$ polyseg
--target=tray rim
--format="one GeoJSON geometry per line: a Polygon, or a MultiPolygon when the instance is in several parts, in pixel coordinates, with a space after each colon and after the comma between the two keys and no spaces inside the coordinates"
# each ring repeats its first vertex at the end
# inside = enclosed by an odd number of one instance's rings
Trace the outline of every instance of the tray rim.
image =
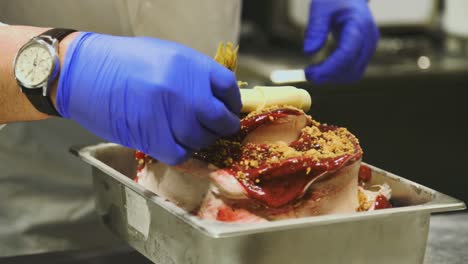
{"type": "Polygon", "coordinates": [[[377,211],[317,216],[306,217],[294,219],[288,219],[262,223],[240,224],[226,223],[214,221],[203,220],[186,212],[186,211],[143,187],[108,165],[93,156],[100,149],[107,147],[119,147],[125,149],[127,147],[112,143],[100,143],[100,144],[84,146],[72,146],[69,151],[78,157],[86,163],[98,169],[146,199],[161,207],[190,226],[208,236],[214,238],[221,238],[254,234],[323,225],[382,218],[394,215],[413,213],[431,213],[455,211],[466,209],[466,204],[460,200],[427,187],[364,162],[361,163],[368,166],[374,171],[385,174],[386,176],[421,189],[432,194],[433,200],[424,204],[400,207],[377,211]]]}

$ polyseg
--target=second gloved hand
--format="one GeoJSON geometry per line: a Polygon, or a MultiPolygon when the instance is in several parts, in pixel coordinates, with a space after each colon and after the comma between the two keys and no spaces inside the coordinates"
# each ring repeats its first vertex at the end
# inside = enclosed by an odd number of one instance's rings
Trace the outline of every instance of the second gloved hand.
{"type": "Polygon", "coordinates": [[[318,84],[327,83],[343,83],[356,81],[360,79],[365,71],[367,65],[375,51],[379,36],[379,32],[371,13],[366,0],[312,0],[310,7],[309,17],[309,21],[306,32],[304,44],[304,50],[306,54],[311,55],[317,53],[324,45],[330,32],[333,34],[337,43],[337,48],[332,55],[323,62],[317,65],[310,66],[305,69],[305,73],[308,80],[318,84]]]}
{"type": "Polygon", "coordinates": [[[90,33],[81,33],[68,48],[62,68],[57,94],[57,109],[63,117],[72,119],[95,134],[107,140],[140,150],[163,162],[172,165],[182,162],[194,151],[212,144],[218,137],[229,135],[237,131],[240,125],[238,116],[241,108],[240,94],[234,74],[208,57],[189,48],[172,42],[142,37],[119,37],[90,33]]]}

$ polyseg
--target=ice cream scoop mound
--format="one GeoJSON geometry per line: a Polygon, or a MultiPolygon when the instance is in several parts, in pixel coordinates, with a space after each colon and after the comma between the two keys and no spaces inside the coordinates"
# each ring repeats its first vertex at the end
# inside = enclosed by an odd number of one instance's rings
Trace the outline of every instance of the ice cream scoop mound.
{"type": "MultiPolygon", "coordinates": [[[[379,195],[372,191],[365,191],[358,188],[358,184],[362,152],[357,138],[344,128],[320,124],[300,110],[292,107],[277,106],[251,113],[241,119],[241,130],[233,136],[218,140],[213,146],[195,153],[189,161],[178,166],[170,167],[145,156],[139,163],[138,182],[151,190],[204,219],[228,222],[255,222],[340,213],[345,213],[382,208],[388,205],[389,193],[385,196],[379,195]],[[360,205],[365,200],[366,206],[360,205]]],[[[141,158],[141,153],[136,155],[141,158]]]]}

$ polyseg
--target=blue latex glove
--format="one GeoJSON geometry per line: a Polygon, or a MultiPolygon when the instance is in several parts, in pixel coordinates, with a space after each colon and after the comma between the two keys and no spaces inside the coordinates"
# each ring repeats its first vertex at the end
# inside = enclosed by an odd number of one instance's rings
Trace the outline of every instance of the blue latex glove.
{"type": "Polygon", "coordinates": [[[343,83],[356,81],[360,79],[364,73],[365,69],[375,50],[379,37],[379,33],[366,0],[312,0],[310,7],[310,16],[305,36],[304,47],[304,52],[310,56],[318,52],[326,42],[329,32],[332,32],[337,43],[337,48],[328,59],[317,65],[313,65],[309,66],[305,69],[305,73],[308,80],[318,84],[327,83],[343,83]]]}
{"type": "Polygon", "coordinates": [[[146,37],[119,37],[90,33],[81,33],[68,48],[62,68],[57,95],[57,109],[63,117],[72,119],[90,131],[107,140],[140,150],[169,165],[177,164],[188,158],[192,152],[212,144],[218,137],[232,134],[239,130],[240,122],[238,117],[241,107],[240,93],[233,73],[210,58],[187,47],[171,42],[146,37]]]}

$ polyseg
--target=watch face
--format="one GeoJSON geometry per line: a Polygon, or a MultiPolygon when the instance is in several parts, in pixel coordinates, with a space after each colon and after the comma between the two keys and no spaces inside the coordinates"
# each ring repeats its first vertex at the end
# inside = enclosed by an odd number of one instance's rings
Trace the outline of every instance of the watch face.
{"type": "Polygon", "coordinates": [[[47,81],[51,73],[54,62],[54,58],[49,52],[47,48],[40,44],[35,43],[28,46],[21,51],[18,55],[16,59],[15,70],[15,76],[25,87],[30,88],[34,88],[43,83],[47,81]]]}

